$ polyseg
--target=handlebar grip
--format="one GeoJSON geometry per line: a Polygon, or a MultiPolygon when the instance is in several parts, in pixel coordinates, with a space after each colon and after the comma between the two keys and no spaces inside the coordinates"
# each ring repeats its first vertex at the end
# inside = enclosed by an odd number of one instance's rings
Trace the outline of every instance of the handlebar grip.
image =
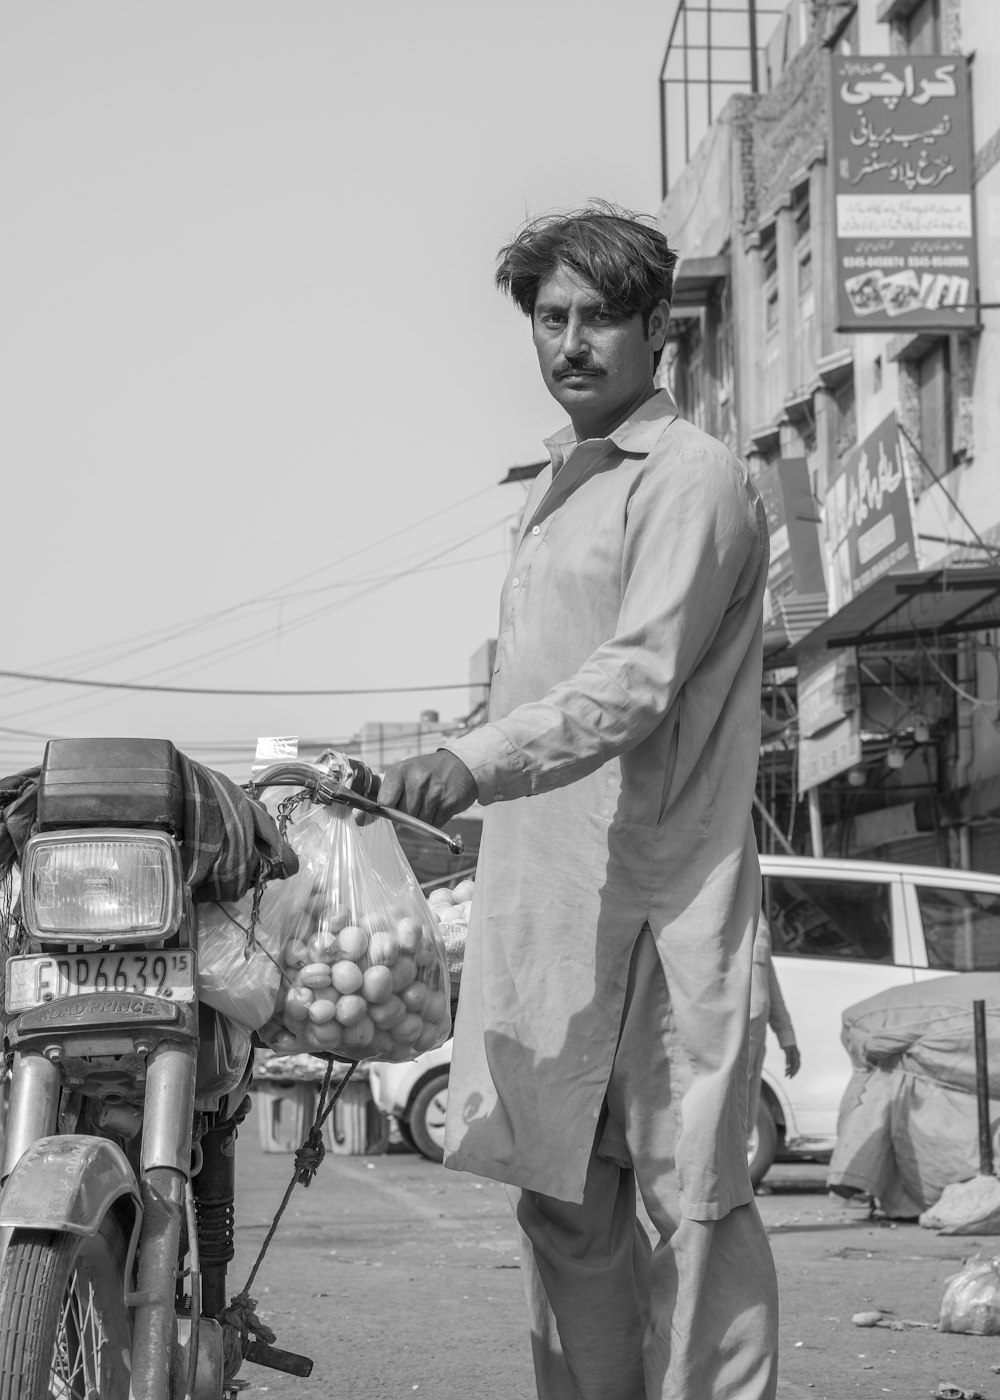
{"type": "Polygon", "coordinates": [[[359,760],[350,757],[348,761],[353,775],[349,785],[350,790],[373,801],[377,799],[380,787],[381,775],[359,760]]]}

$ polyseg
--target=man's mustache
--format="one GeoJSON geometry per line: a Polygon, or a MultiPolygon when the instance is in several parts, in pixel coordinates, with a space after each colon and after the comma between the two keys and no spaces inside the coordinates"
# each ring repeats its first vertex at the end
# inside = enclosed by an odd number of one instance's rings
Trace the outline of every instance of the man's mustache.
{"type": "Polygon", "coordinates": [[[596,365],[574,364],[567,364],[554,371],[554,377],[558,379],[583,374],[602,376],[606,373],[604,369],[596,365]]]}

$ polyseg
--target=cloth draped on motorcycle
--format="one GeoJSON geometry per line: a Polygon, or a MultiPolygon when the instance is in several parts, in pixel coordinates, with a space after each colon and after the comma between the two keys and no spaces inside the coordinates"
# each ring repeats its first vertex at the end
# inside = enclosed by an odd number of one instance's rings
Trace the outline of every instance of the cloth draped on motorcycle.
{"type": "MultiPolygon", "coordinates": [[[[195,902],[240,899],[262,874],[265,879],[291,877],[298,869],[298,855],[281,835],[271,814],[230,779],[177,752],[184,797],[184,831],[181,848],[185,882],[190,885],[195,902]]],[[[40,770],[37,766],[0,780],[0,885],[5,883],[34,827],[40,770]]]]}

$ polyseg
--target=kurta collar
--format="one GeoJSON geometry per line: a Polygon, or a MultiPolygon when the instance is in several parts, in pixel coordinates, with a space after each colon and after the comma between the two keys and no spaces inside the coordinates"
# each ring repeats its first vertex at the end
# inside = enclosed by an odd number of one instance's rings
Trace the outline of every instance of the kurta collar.
{"type": "MultiPolygon", "coordinates": [[[[668,390],[661,388],[647,400],[604,441],[611,441],[622,451],[630,454],[645,455],[653,448],[668,426],[677,416],[678,410],[668,390]]],[[[551,456],[553,472],[557,472],[571,451],[578,445],[572,424],[567,424],[564,428],[543,441],[551,456]]]]}

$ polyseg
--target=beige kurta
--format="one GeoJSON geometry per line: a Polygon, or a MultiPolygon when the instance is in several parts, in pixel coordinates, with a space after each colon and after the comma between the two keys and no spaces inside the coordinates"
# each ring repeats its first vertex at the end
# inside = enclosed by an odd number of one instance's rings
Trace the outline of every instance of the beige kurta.
{"type": "Polygon", "coordinates": [[[714,1219],[752,1198],[745,1156],[749,985],[753,933],[760,904],[760,879],[750,817],[759,746],[762,610],[769,548],[763,507],[744,467],[722,445],[679,418],[668,394],[661,390],[608,438],[576,443],[570,428],[548,442],[552,462],[532,484],[502,599],[488,724],[447,745],[473,770],[485,816],[449,1086],[446,1164],[571,1201],[579,1201],[618,1039],[631,951],[642,926],[650,923],[664,968],[679,1036],[694,1076],[682,1104],[677,1158],[682,1212],[692,1219],[714,1219]]]}

